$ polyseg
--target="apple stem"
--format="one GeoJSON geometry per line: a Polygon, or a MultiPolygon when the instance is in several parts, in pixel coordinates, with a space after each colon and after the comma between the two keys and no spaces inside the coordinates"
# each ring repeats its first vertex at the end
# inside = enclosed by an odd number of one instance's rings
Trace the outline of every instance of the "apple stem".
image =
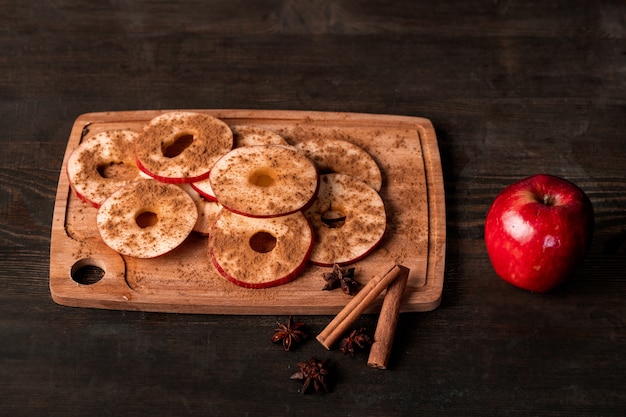
{"type": "Polygon", "coordinates": [[[551,206],[553,202],[551,196],[548,194],[544,194],[543,197],[543,204],[547,206],[551,206]]]}

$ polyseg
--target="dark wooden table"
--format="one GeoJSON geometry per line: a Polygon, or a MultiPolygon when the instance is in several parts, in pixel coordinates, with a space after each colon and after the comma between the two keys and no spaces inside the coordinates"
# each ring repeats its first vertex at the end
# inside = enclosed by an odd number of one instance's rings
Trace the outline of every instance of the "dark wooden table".
{"type": "MultiPolygon", "coordinates": [[[[392,1],[151,1],[109,2],[78,0],[27,1],[0,0],[0,314],[0,414],[13,416],[174,415],[347,416],[435,415],[490,416],[523,415],[580,416],[623,416],[626,409],[626,4],[620,1],[456,1],[452,2],[392,1]],[[96,310],[58,306],[51,300],[48,286],[50,235],[56,185],[71,126],[78,114],[97,111],[186,108],[221,108],[341,111],[409,115],[430,118],[437,132],[443,165],[447,210],[447,255],[443,303],[433,312],[402,314],[388,371],[369,369],[363,351],[353,357],[326,350],[313,339],[289,353],[268,342],[279,316],[218,316],[96,310]],[[535,294],[514,288],[495,277],[482,240],[484,219],[489,203],[504,186],[518,179],[541,171],[574,180],[589,194],[596,211],[596,232],[590,254],[570,282],[548,294],[535,294]],[[298,383],[289,379],[297,362],[313,356],[330,358],[335,376],[329,394],[300,395],[298,383]]],[[[332,319],[328,316],[301,316],[314,334],[332,319]]],[[[376,315],[361,317],[362,325],[374,327],[376,315]]]]}

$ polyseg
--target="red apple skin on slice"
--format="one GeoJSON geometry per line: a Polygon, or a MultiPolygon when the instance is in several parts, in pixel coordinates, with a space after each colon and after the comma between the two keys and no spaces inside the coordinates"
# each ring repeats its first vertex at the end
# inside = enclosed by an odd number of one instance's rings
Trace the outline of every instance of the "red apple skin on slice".
{"type": "MultiPolygon", "coordinates": [[[[246,146],[271,145],[276,145],[289,146],[288,142],[281,136],[274,132],[259,127],[246,125],[235,125],[230,127],[233,133],[234,145],[235,148],[246,146]]],[[[212,189],[209,178],[206,179],[192,183],[193,188],[206,199],[210,201],[218,201],[212,189]]]]}
{"type": "Polygon", "coordinates": [[[206,200],[216,202],[217,198],[214,193],[211,186],[209,177],[205,179],[200,181],[191,183],[192,188],[206,200]]]}
{"type": "Polygon", "coordinates": [[[313,203],[304,213],[310,222],[315,234],[316,243],[310,257],[310,262],[321,266],[344,265],[353,263],[363,258],[376,248],[382,239],[386,230],[386,215],[384,203],[379,194],[374,189],[363,182],[349,175],[332,173],[320,175],[320,187],[317,197],[313,203]],[[323,219],[328,219],[331,213],[339,214],[340,218],[346,217],[342,222],[334,223],[323,219]]]}
{"type": "Polygon", "coordinates": [[[100,207],[101,204],[91,201],[81,194],[75,190],[75,193],[76,197],[85,203],[88,204],[96,209],[100,207]]]}
{"type": "Polygon", "coordinates": [[[196,205],[198,212],[198,218],[192,231],[204,236],[208,235],[213,224],[218,214],[222,207],[219,203],[205,199],[201,194],[196,191],[190,183],[185,183],[181,184],[176,184],[188,193],[196,205]]]}
{"type": "Polygon", "coordinates": [[[140,178],[140,172],[136,166],[134,158],[134,142],[137,136],[136,132],[125,130],[113,130],[98,133],[84,140],[72,153],[69,157],[66,170],[70,184],[78,198],[96,208],[115,191],[125,185],[140,178]]]}
{"type": "Polygon", "coordinates": [[[382,186],[382,174],[377,164],[370,154],[357,145],[344,140],[325,138],[315,138],[306,140],[295,145],[296,148],[304,153],[308,158],[312,160],[317,167],[320,173],[340,173],[350,175],[366,183],[379,192],[382,186]]]}
{"type": "Polygon", "coordinates": [[[268,218],[254,218],[240,215],[223,208],[218,215],[209,235],[209,250],[213,264],[220,274],[233,283],[244,288],[256,289],[272,287],[288,283],[297,277],[306,266],[314,243],[314,235],[306,218],[300,211],[284,216],[268,218]]]}
{"type": "Polygon", "coordinates": [[[236,213],[252,217],[273,217],[287,215],[303,209],[311,202],[317,192],[319,181],[317,170],[313,163],[301,153],[290,147],[275,145],[259,145],[235,148],[215,163],[210,174],[210,183],[218,202],[228,209],[236,213]]]}
{"type": "Polygon", "coordinates": [[[223,121],[208,115],[191,112],[176,111],[163,114],[152,119],[144,128],[137,139],[135,150],[136,161],[139,169],[149,176],[160,181],[170,183],[186,183],[198,181],[208,177],[211,168],[216,161],[233,147],[233,138],[232,131],[223,121]]]}
{"type": "Polygon", "coordinates": [[[143,179],[127,185],[119,189],[103,202],[97,213],[96,222],[98,230],[103,240],[110,248],[123,255],[139,258],[153,258],[164,254],[174,249],[182,243],[191,232],[197,220],[198,212],[195,204],[189,194],[176,185],[163,183],[149,179],[143,179]]]}

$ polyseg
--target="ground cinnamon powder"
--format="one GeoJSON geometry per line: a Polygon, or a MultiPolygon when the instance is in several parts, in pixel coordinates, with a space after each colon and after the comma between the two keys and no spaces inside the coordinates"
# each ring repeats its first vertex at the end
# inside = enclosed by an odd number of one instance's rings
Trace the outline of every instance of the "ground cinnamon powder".
{"type": "MultiPolygon", "coordinates": [[[[414,192],[425,189],[423,170],[410,166],[404,166],[393,154],[389,155],[395,145],[400,153],[407,144],[412,145],[415,140],[415,132],[401,132],[393,142],[384,137],[388,129],[377,129],[365,128],[360,130],[352,126],[335,129],[324,127],[313,120],[273,127],[273,129],[291,143],[296,143],[306,139],[331,137],[352,141],[370,152],[375,157],[387,179],[394,182],[391,188],[383,187],[382,193],[389,211],[389,228],[394,236],[393,242],[388,238],[380,249],[381,256],[396,256],[398,250],[402,249],[401,258],[415,258],[415,250],[422,252],[421,245],[427,242],[428,224],[419,220],[422,211],[427,208],[425,193],[414,192]],[[397,246],[396,241],[411,243],[417,241],[416,245],[397,246]],[[377,136],[384,136],[379,144],[377,136]]],[[[138,259],[127,260],[128,268],[127,278],[132,287],[141,291],[157,293],[161,291],[184,294],[211,293],[223,293],[230,297],[258,299],[271,299],[280,293],[273,290],[261,290],[249,291],[235,286],[220,278],[210,264],[210,259],[195,247],[205,245],[207,238],[195,236],[174,252],[158,258],[146,260],[138,259]],[[185,258],[185,262],[180,261],[181,256],[185,258]]],[[[69,226],[79,229],[87,229],[80,222],[92,221],[90,215],[70,215],[69,226]]],[[[405,163],[421,162],[421,156],[415,157],[406,152],[405,163]]],[[[297,283],[296,288],[309,288],[307,283],[297,283]]]]}

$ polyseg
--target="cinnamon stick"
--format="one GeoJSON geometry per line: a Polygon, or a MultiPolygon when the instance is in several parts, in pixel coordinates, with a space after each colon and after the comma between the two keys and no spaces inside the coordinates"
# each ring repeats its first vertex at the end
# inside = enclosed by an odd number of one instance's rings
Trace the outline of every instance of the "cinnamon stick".
{"type": "Polygon", "coordinates": [[[376,276],[369,281],[367,285],[360,290],[354,297],[337,315],[317,337],[317,340],[325,347],[330,350],[332,346],[347,330],[354,322],[380,294],[393,281],[404,271],[399,265],[395,264],[380,275],[376,276]]]}
{"type": "Polygon", "coordinates": [[[390,284],[384,298],[374,337],[374,341],[371,347],[369,357],[367,362],[369,366],[380,369],[386,369],[392,346],[401,305],[409,274],[409,269],[401,266],[402,274],[390,284]]]}

